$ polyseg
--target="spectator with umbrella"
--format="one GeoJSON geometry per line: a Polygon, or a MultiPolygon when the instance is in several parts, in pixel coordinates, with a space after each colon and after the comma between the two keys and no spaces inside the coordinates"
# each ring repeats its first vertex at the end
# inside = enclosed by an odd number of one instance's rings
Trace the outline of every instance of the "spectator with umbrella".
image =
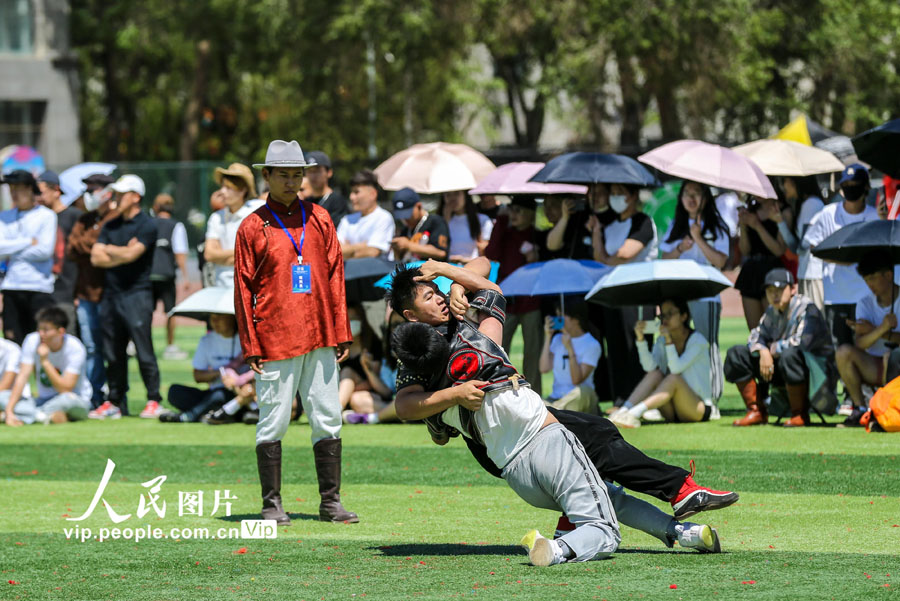
{"type": "MultiPolygon", "coordinates": [[[[728,261],[730,250],[730,237],[727,225],[720,215],[709,185],[686,180],[680,187],[674,218],[660,245],[663,259],[691,259],[700,264],[710,265],[721,271],[728,261]]],[[[723,377],[720,368],[718,340],[721,311],[721,302],[718,295],[688,302],[688,306],[695,329],[708,341],[711,366],[712,397],[715,401],[722,395],[723,377]]]]}
{"type": "Polygon", "coordinates": [[[734,346],[728,350],[724,366],[726,380],[735,384],[747,408],[746,416],[732,423],[736,426],[765,425],[768,420],[768,411],[764,400],[768,395],[769,383],[785,387],[792,417],[783,424],[787,427],[802,427],[809,424],[810,393],[810,377],[816,374],[826,374],[825,378],[815,378],[820,383],[815,390],[816,397],[830,389],[830,364],[833,360],[833,349],[824,319],[812,300],[796,293],[796,280],[786,268],[775,268],[765,276],[765,292],[769,305],[758,326],[751,331],[747,344],[734,346]]]}
{"type": "Polygon", "coordinates": [[[437,212],[447,222],[450,233],[449,261],[465,264],[472,259],[482,255],[489,242],[494,224],[488,216],[478,212],[472,198],[466,190],[453,190],[442,193],[437,212]]]}

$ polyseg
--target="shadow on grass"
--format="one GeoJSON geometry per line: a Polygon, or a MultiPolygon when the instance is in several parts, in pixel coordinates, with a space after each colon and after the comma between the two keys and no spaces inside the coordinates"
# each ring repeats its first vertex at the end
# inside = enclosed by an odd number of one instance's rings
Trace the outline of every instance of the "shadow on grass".
{"type": "MultiPolygon", "coordinates": [[[[240,522],[244,520],[254,520],[263,519],[259,513],[253,513],[251,514],[233,514],[229,516],[222,516],[216,519],[227,522],[240,522]]],[[[310,514],[287,512],[291,520],[308,521],[319,521],[319,516],[316,514],[310,514]]]]}
{"type": "MultiPolygon", "coordinates": [[[[519,545],[486,545],[455,543],[410,543],[406,544],[387,545],[368,547],[371,551],[380,551],[382,556],[447,556],[470,555],[493,555],[498,556],[525,555],[525,550],[519,545]]],[[[613,556],[623,554],[662,555],[671,555],[681,554],[685,552],[668,549],[620,548],[613,556]]]]}

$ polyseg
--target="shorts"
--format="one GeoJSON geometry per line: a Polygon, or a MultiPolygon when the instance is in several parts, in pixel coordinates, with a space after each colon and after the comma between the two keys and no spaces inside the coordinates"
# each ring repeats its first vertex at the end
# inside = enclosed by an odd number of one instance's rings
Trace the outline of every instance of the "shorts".
{"type": "Polygon", "coordinates": [[[175,280],[151,280],[152,288],[153,302],[154,308],[158,301],[162,300],[164,312],[168,313],[175,305],[176,295],[176,287],[175,280]]]}

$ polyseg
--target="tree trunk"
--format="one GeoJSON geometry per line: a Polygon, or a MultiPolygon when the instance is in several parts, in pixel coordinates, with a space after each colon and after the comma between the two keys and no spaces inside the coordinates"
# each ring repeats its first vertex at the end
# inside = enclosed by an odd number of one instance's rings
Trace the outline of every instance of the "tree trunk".
{"type": "Polygon", "coordinates": [[[682,127],[678,113],[678,107],[673,88],[665,85],[659,87],[655,92],[660,118],[663,141],[669,141],[676,140],[683,137],[682,127]]]}
{"type": "Polygon", "coordinates": [[[621,109],[622,119],[622,128],[620,134],[619,147],[620,151],[638,150],[640,146],[640,137],[647,101],[647,96],[637,83],[637,75],[631,62],[628,57],[623,58],[617,57],[616,63],[618,67],[620,88],[623,100],[621,109]]]}
{"type": "Polygon", "coordinates": [[[179,148],[179,161],[185,161],[194,160],[199,133],[200,114],[207,87],[207,75],[211,45],[209,40],[202,40],[197,43],[196,50],[196,58],[192,90],[185,109],[179,148]]]}

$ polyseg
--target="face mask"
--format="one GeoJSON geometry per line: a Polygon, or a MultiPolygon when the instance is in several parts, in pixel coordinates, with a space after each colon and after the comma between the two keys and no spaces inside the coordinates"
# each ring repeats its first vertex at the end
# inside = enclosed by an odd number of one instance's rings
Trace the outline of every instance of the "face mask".
{"type": "Polygon", "coordinates": [[[101,204],[99,196],[99,193],[95,194],[90,192],[84,192],[83,199],[86,211],[90,212],[96,210],[99,206],[101,204]]]}
{"type": "Polygon", "coordinates": [[[615,212],[620,214],[625,211],[628,207],[627,199],[626,195],[610,195],[609,202],[611,207],[615,212]]]}
{"type": "Polygon", "coordinates": [[[850,186],[842,188],[843,195],[846,199],[852,202],[860,199],[864,196],[865,192],[865,188],[860,186],[850,186]]]}
{"type": "Polygon", "coordinates": [[[362,322],[359,320],[350,320],[350,325],[351,335],[355,338],[360,335],[362,328],[362,322]]]}

